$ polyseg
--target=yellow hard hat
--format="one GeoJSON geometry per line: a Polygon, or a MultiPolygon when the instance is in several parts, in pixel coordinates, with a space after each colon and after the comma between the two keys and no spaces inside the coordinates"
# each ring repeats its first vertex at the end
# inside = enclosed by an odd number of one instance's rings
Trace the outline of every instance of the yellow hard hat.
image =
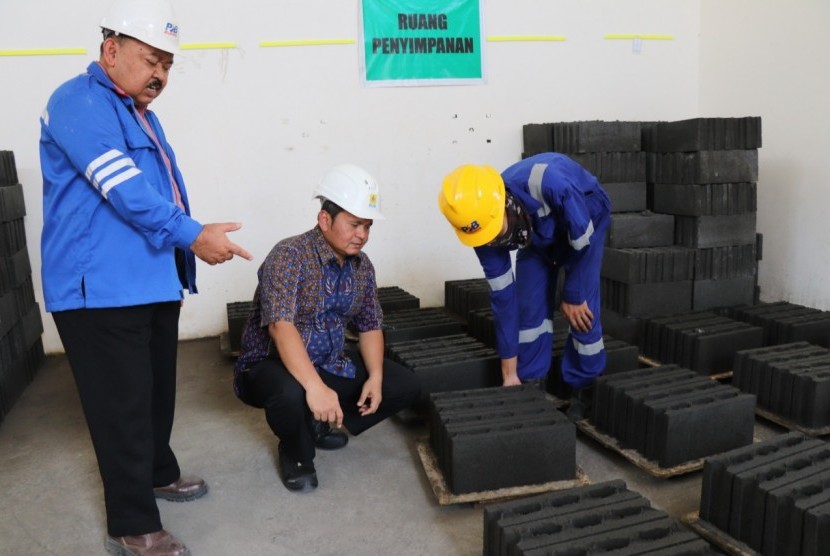
{"type": "Polygon", "coordinates": [[[498,236],[502,229],[505,209],[505,186],[500,174],[493,167],[468,164],[457,168],[445,177],[438,199],[439,208],[455,230],[461,242],[466,246],[477,247],[490,242],[498,236]]]}

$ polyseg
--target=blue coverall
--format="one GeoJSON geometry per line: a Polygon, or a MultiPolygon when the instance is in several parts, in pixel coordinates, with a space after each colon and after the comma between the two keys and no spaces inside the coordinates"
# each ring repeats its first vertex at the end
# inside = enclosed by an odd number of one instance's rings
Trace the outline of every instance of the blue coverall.
{"type": "Polygon", "coordinates": [[[509,248],[481,246],[475,249],[491,291],[490,296],[496,328],[496,348],[502,360],[518,356],[517,367],[519,380],[541,379],[547,375],[552,361],[553,315],[557,309],[556,292],[559,269],[564,268],[566,274],[561,299],[570,304],[579,305],[586,301],[593,316],[593,326],[587,333],[570,329],[563,356],[562,369],[564,381],[576,390],[590,385],[604,369],[606,361],[600,319],[600,272],[606,233],[610,220],[610,201],[596,178],[567,156],[557,153],[542,153],[520,161],[501,172],[506,189],[515,196],[531,216],[531,244],[518,250],[514,277],[509,248]]]}

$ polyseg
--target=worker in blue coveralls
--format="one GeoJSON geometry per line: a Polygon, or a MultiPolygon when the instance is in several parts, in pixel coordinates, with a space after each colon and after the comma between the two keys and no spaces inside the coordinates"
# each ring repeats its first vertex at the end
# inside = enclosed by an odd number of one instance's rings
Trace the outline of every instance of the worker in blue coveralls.
{"type": "Polygon", "coordinates": [[[490,166],[461,165],[445,177],[438,201],[439,207],[464,245],[474,247],[489,285],[496,335],[496,348],[501,360],[502,384],[507,386],[530,382],[544,382],[552,362],[553,318],[559,269],[566,271],[560,307],[571,328],[562,359],[562,378],[574,391],[568,413],[571,420],[578,421],[588,416],[593,384],[605,367],[606,359],[600,315],[600,272],[606,233],[610,220],[610,200],[596,178],[572,159],[560,153],[542,153],[513,164],[500,174],[490,166]],[[516,270],[512,268],[511,251],[516,250],[516,270]]]}

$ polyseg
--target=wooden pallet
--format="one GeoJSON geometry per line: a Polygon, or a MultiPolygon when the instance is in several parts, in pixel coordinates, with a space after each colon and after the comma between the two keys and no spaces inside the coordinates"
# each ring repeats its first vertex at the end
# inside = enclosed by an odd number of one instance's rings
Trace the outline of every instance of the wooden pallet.
{"type": "MultiPolygon", "coordinates": [[[[716,373],[702,376],[709,376],[713,380],[721,381],[731,379],[733,375],[733,371],[723,371],[725,372],[716,373]]],[[[651,367],[657,367],[663,365],[664,363],[654,359],[647,357],[643,355],[639,355],[638,360],[643,364],[647,365],[651,367]]]]}
{"type": "Polygon", "coordinates": [[[703,468],[704,458],[694,460],[672,467],[661,467],[655,462],[648,459],[635,450],[622,448],[616,439],[599,431],[592,423],[586,419],[576,422],[577,429],[606,447],[618,453],[641,469],[658,478],[666,478],[685,474],[697,471],[703,468]]]}
{"type": "Polygon", "coordinates": [[[759,556],[759,553],[708,522],[699,518],[699,512],[694,512],[681,518],[681,521],[700,536],[728,554],[736,556],[759,556]]]}
{"type": "Polygon", "coordinates": [[[581,468],[577,467],[577,475],[575,479],[512,487],[461,494],[455,494],[450,491],[445,481],[436,459],[426,438],[416,440],[416,447],[427,477],[440,506],[454,504],[492,502],[587,485],[591,483],[581,468]]]}
{"type": "Polygon", "coordinates": [[[820,427],[822,428],[809,428],[789,420],[764,408],[758,407],[756,404],[755,413],[756,415],[790,430],[797,431],[809,436],[822,436],[830,434],[830,426],[820,427]]]}

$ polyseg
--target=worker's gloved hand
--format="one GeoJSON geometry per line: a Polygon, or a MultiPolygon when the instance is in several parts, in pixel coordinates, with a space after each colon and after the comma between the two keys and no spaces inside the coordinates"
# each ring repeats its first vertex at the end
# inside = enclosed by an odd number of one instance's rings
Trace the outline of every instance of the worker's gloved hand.
{"type": "Polygon", "coordinates": [[[589,309],[586,301],[579,305],[570,304],[563,301],[561,304],[561,310],[568,321],[572,329],[587,333],[593,326],[593,314],[589,309]]]}

